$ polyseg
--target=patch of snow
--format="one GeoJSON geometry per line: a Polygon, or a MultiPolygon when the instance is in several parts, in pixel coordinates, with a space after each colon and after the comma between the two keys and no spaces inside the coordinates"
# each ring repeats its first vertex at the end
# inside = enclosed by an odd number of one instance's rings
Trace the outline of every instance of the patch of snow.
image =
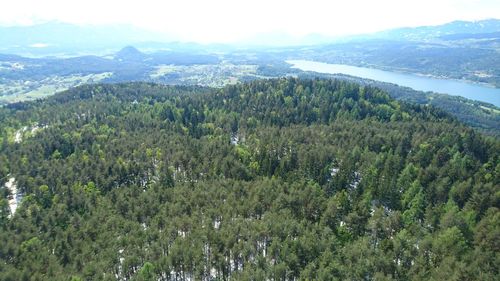
{"type": "Polygon", "coordinates": [[[214,222],[214,229],[219,229],[221,224],[221,218],[219,217],[215,219],[214,222]]]}
{"type": "Polygon", "coordinates": [[[25,132],[31,132],[31,134],[33,134],[38,131],[42,129],[44,129],[48,127],[48,125],[45,125],[41,126],[37,123],[36,123],[31,127],[25,126],[20,129],[16,131],[14,138],[14,142],[17,143],[18,143],[22,142],[23,138],[25,132]]]}
{"type": "Polygon", "coordinates": [[[333,178],[339,171],[339,168],[333,167],[330,169],[330,174],[333,178]]]}
{"type": "Polygon", "coordinates": [[[22,141],[23,133],[24,132],[26,131],[28,127],[26,126],[16,131],[14,139],[15,144],[16,143],[20,143],[22,141]]]}
{"type": "Polygon", "coordinates": [[[38,131],[38,130],[47,128],[49,126],[47,125],[39,126],[36,122],[33,126],[32,128],[31,126],[31,133],[33,134],[38,131]]]}
{"type": "Polygon", "coordinates": [[[263,257],[266,257],[267,255],[267,241],[265,238],[263,241],[259,241],[258,239],[257,244],[257,251],[262,252],[263,257]]]}
{"type": "Polygon", "coordinates": [[[360,173],[358,172],[354,172],[354,177],[353,181],[350,185],[351,188],[356,189],[361,181],[362,178],[360,173]]]}
{"type": "Polygon", "coordinates": [[[115,274],[115,278],[119,280],[123,280],[123,278],[121,278],[123,271],[123,263],[125,259],[121,256],[121,255],[124,251],[124,249],[120,249],[119,248],[118,253],[120,257],[119,258],[118,272],[116,273],[115,274]]]}
{"type": "Polygon", "coordinates": [[[232,134],[231,137],[231,144],[234,145],[238,145],[239,141],[239,138],[237,134],[232,134]]]}
{"type": "Polygon", "coordinates": [[[16,143],[20,143],[22,139],[22,136],[20,131],[17,131],[15,135],[14,142],[16,143]]]}
{"type": "Polygon", "coordinates": [[[172,176],[174,180],[178,180],[178,178],[182,172],[182,168],[179,166],[177,166],[174,171],[172,175],[172,176]]]}
{"type": "Polygon", "coordinates": [[[178,235],[183,238],[187,237],[186,236],[186,232],[181,230],[178,230],[178,235]]]}
{"type": "Polygon", "coordinates": [[[210,277],[215,279],[217,276],[217,271],[213,266],[210,270],[210,277]]]}
{"type": "Polygon", "coordinates": [[[10,210],[10,217],[14,215],[18,207],[18,206],[22,199],[22,194],[18,193],[17,188],[16,182],[14,177],[11,177],[5,184],[5,189],[6,187],[10,194],[8,198],[8,202],[10,210]]]}
{"type": "Polygon", "coordinates": [[[176,270],[171,270],[170,272],[170,276],[174,276],[174,279],[172,280],[177,280],[181,279],[180,277],[182,276],[182,280],[190,281],[194,280],[194,278],[190,272],[183,272],[185,273],[174,271],[176,270]]]}

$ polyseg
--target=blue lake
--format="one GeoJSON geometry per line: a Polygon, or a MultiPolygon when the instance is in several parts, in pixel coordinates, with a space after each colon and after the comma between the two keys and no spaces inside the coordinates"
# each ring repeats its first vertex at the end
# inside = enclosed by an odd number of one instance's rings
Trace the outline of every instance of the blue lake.
{"type": "Polygon", "coordinates": [[[442,79],[403,73],[394,72],[362,67],[357,67],[348,65],[332,64],[303,60],[290,60],[286,62],[293,65],[292,67],[305,71],[312,71],[320,73],[337,74],[343,74],[385,82],[396,84],[412,88],[421,91],[430,91],[438,93],[442,93],[461,96],[466,98],[490,103],[500,107],[500,89],[486,86],[486,85],[471,83],[463,81],[447,79],[442,79]]]}

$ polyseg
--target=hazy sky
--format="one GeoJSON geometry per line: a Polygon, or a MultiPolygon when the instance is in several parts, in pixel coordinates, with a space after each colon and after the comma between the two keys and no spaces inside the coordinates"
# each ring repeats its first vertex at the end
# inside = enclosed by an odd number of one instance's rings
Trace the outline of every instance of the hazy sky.
{"type": "Polygon", "coordinates": [[[333,36],[377,31],[402,26],[435,25],[459,19],[470,20],[489,18],[500,18],[500,0],[373,0],[369,1],[353,0],[338,1],[334,0],[196,0],[168,1],[143,0],[137,1],[115,0],[2,0],[0,12],[0,25],[10,25],[40,23],[53,20],[81,24],[105,24],[126,23],[141,27],[172,34],[181,39],[205,42],[231,42],[247,39],[258,33],[283,32],[296,36],[301,36],[311,33],[316,33],[333,36]]]}

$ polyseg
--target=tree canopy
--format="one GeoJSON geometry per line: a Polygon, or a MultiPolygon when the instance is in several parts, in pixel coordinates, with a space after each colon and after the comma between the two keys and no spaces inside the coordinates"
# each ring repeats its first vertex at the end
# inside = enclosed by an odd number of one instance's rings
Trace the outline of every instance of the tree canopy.
{"type": "Polygon", "coordinates": [[[433,107],[397,102],[380,89],[338,80],[284,78],[249,82],[218,89],[135,83],[80,86],[44,100],[10,105],[0,109],[0,186],[13,179],[22,200],[14,214],[9,208],[12,189],[0,188],[0,280],[388,280],[494,280],[499,274],[500,242],[500,143],[497,138],[483,136],[433,107]]]}

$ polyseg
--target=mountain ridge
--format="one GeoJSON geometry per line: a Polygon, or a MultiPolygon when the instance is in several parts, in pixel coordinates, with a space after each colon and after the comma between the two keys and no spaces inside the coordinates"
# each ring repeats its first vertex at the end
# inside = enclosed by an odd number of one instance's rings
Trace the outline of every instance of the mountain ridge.
{"type": "MultiPolygon", "coordinates": [[[[166,43],[178,41],[176,37],[127,25],[80,25],[58,22],[48,22],[29,26],[0,26],[0,53],[47,55],[65,53],[92,52],[103,52],[129,45],[147,44],[143,47],[155,46],[146,42],[155,42],[166,43]],[[88,47],[81,47],[83,42],[88,47]]],[[[267,47],[303,46],[336,43],[348,41],[375,38],[405,40],[430,40],[442,35],[449,35],[459,33],[485,33],[498,32],[500,28],[500,19],[487,19],[475,21],[455,21],[444,24],[431,26],[407,27],[396,28],[368,34],[364,34],[340,36],[330,36],[322,34],[313,33],[302,36],[294,36],[280,32],[264,33],[256,34],[253,38],[231,44],[227,44],[217,47],[218,44],[209,44],[217,49],[238,48],[251,46],[256,47],[260,46],[267,47]],[[280,38],[283,42],[275,41],[280,38]]],[[[207,44],[194,43],[195,45],[202,46],[207,44]]]]}

